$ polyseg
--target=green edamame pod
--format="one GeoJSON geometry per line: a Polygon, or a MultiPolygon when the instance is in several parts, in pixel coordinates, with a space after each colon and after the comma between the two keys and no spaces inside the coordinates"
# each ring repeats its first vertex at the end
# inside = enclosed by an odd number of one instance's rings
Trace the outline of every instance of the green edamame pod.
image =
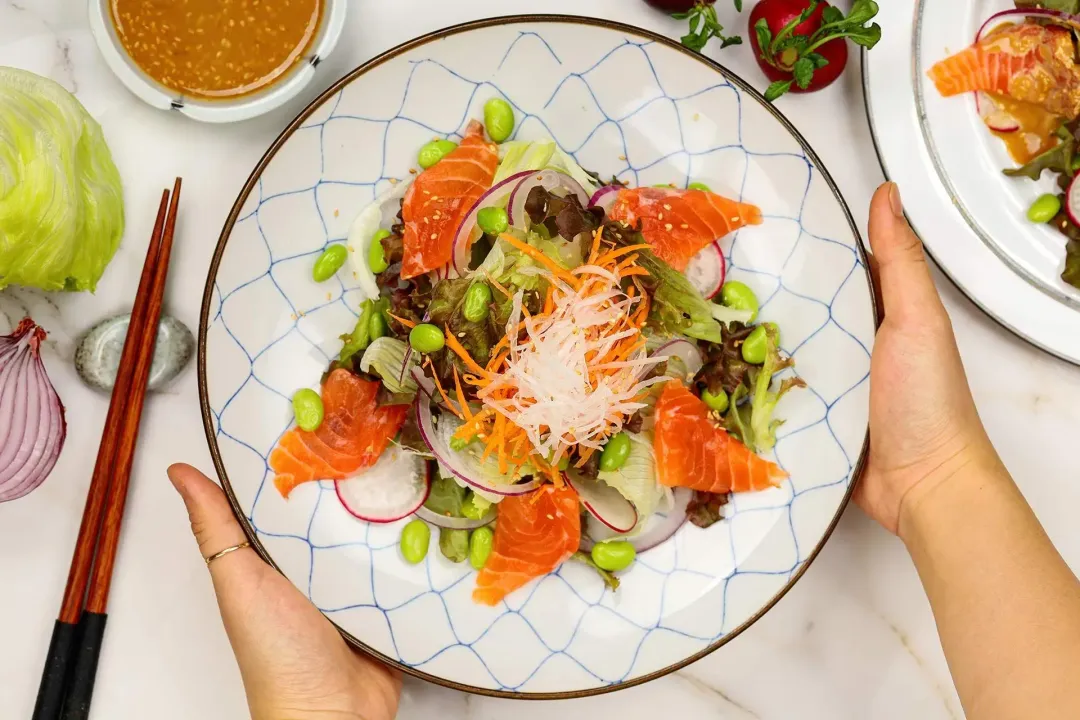
{"type": "Polygon", "coordinates": [[[595,564],[602,569],[611,572],[616,572],[624,570],[632,564],[636,557],[636,550],[631,543],[624,541],[598,542],[591,551],[591,556],[595,564]]]}
{"type": "Polygon", "coordinates": [[[1031,222],[1040,224],[1049,222],[1060,212],[1062,205],[1060,198],[1056,195],[1047,193],[1042,195],[1034,201],[1027,212],[1027,217],[1031,222]]]}
{"type": "Polygon", "coordinates": [[[437,327],[433,325],[425,323],[417,324],[410,332],[409,337],[410,344],[415,351],[423,353],[431,353],[436,352],[444,347],[445,343],[445,338],[442,331],[437,327]]]}
{"type": "Polygon", "coordinates": [[[500,98],[492,98],[485,103],[484,110],[485,128],[493,141],[500,143],[509,138],[513,130],[515,122],[513,110],[509,103],[500,98]]]}
{"type": "Polygon", "coordinates": [[[418,153],[418,164],[424,169],[430,168],[437,163],[446,155],[457,147],[457,143],[444,139],[430,141],[424,145],[418,153]]]}
{"type": "Polygon", "coordinates": [[[484,566],[492,550],[494,534],[490,528],[485,526],[478,528],[472,532],[469,545],[469,561],[471,566],[477,570],[481,570],[484,566]]]}
{"type": "Polygon", "coordinates": [[[600,471],[611,472],[620,469],[626,462],[630,454],[632,441],[626,432],[620,432],[609,439],[602,450],[599,463],[600,471]]]}
{"type": "Polygon", "coordinates": [[[390,232],[384,229],[380,229],[373,235],[371,243],[368,250],[368,266],[371,271],[376,274],[384,272],[389,266],[385,256],[385,251],[382,245],[381,240],[391,235],[390,232]]]}
{"type": "Polygon", "coordinates": [[[403,528],[399,544],[404,559],[411,564],[417,564],[423,561],[429,549],[431,533],[430,528],[423,520],[415,519],[407,524],[403,528]]]}
{"type": "Polygon", "coordinates": [[[296,392],[291,399],[297,424],[302,429],[309,432],[317,429],[322,423],[324,416],[324,407],[319,393],[309,388],[304,388],[296,392]]]}
{"type": "Polygon", "coordinates": [[[473,322],[481,322],[488,316],[490,303],[492,302],[492,292],[487,283],[477,282],[470,286],[467,291],[463,303],[463,314],[466,320],[473,322]]]}
{"type": "Polygon", "coordinates": [[[737,281],[728,281],[723,286],[721,293],[721,303],[727,307],[739,310],[748,310],[752,312],[749,322],[753,322],[756,318],[759,308],[759,302],[753,291],[744,283],[737,281]]]}
{"type": "Polygon", "coordinates": [[[348,252],[345,246],[341,244],[334,244],[327,247],[315,262],[312,273],[313,279],[317,282],[323,282],[331,278],[344,264],[347,258],[348,252]]]}

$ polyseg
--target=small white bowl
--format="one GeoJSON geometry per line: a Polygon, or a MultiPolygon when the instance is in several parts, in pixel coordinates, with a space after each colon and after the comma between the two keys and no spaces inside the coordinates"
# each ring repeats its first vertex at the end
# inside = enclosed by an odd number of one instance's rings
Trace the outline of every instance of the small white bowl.
{"type": "Polygon", "coordinates": [[[151,106],[164,110],[172,110],[198,121],[216,123],[234,122],[249,119],[273,110],[295,96],[312,80],[319,64],[334,48],[343,29],[347,0],[323,0],[323,12],[311,47],[303,58],[281,78],[261,91],[233,99],[221,100],[208,100],[189,97],[159,83],[138,67],[128,54],[121,43],[110,16],[109,0],[89,0],[88,8],[91,31],[108,66],[130,91],[151,106]]]}

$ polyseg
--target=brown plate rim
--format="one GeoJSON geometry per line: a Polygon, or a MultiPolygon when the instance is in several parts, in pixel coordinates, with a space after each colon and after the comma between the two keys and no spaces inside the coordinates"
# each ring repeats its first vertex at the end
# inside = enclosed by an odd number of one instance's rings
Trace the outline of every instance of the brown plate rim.
{"type": "MultiPolygon", "coordinates": [[[[217,443],[208,396],[206,368],[206,339],[216,277],[225,248],[239,214],[263,172],[282,146],[322,104],[366,72],[406,52],[436,40],[486,27],[527,23],[575,24],[602,28],[643,38],[676,50],[708,66],[754,99],[775,117],[797,142],[820,173],[843,210],[858,246],[857,250],[873,299],[871,304],[876,328],[879,324],[879,291],[869,270],[861,234],[837,185],[807,141],[786,117],[743,79],[719,63],[653,31],[601,18],[556,14],[519,14],[480,19],[447,27],[415,38],[388,50],[347,73],[305,107],[271,144],[246,181],[225,222],[209,266],[201,307],[197,352],[198,385],[204,430],[214,465],[234,513],[253,547],[268,564],[281,572],[258,538],[233,492],[217,443]]],[[[567,699],[596,696],[640,685],[679,670],[715,651],[739,635],[769,611],[801,578],[831,536],[864,472],[870,442],[867,434],[852,473],[852,478],[842,502],[818,543],[785,585],[757,612],[736,628],[697,653],[664,668],[626,681],[584,690],[534,693],[517,692],[470,686],[433,675],[401,663],[369,647],[331,621],[349,644],[399,671],[426,681],[456,690],[490,697],[538,700],[567,699]]]]}

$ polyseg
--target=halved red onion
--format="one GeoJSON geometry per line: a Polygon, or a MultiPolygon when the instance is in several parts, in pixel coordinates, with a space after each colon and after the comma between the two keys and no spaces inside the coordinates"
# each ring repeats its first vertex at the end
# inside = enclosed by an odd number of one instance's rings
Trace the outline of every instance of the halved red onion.
{"type": "Polygon", "coordinates": [[[528,177],[521,179],[511,193],[508,208],[509,221],[512,226],[527,229],[524,224],[527,214],[524,209],[529,193],[534,187],[542,186],[550,192],[560,188],[575,195],[583,207],[587,206],[590,198],[586,190],[575,180],[567,175],[552,169],[547,169],[541,171],[530,173],[528,177]]]}
{"type": "MultiPolygon", "coordinates": [[[[652,352],[650,356],[665,356],[679,360],[686,370],[684,380],[688,380],[694,377],[703,366],[704,362],[701,353],[696,345],[687,340],[679,338],[668,341],[652,352]]],[[[671,363],[669,359],[669,372],[671,368],[671,363]]]]}
{"type": "Polygon", "coordinates": [[[502,207],[508,204],[508,199],[517,185],[533,171],[523,171],[510,176],[493,186],[476,201],[457,229],[454,240],[451,267],[460,276],[466,274],[469,270],[471,246],[481,235],[477,226],[477,216],[480,210],[489,207],[502,207]]]}
{"type": "Polygon", "coordinates": [[[638,523],[638,514],[633,505],[617,490],[601,480],[588,478],[570,468],[563,473],[570,485],[578,494],[583,504],[592,516],[617,533],[625,533],[631,531],[638,523]]]}
{"type": "Polygon", "coordinates": [[[726,262],[718,241],[714,242],[700,251],[691,258],[684,274],[693,286],[707,298],[710,299],[720,292],[726,276],[726,262]]]}
{"type": "Polygon", "coordinates": [[[588,207],[601,207],[607,215],[609,212],[616,198],[617,194],[624,187],[617,185],[609,185],[601,188],[595,192],[589,200],[588,207]]]}
{"type": "Polygon", "coordinates": [[[498,516],[494,504],[488,513],[481,519],[450,517],[436,513],[423,505],[415,511],[415,515],[428,522],[442,528],[453,530],[472,530],[490,524],[498,516]]]}
{"type": "Polygon", "coordinates": [[[47,333],[29,318],[24,318],[11,335],[0,336],[0,503],[25,496],[42,484],[55,465],[66,439],[65,409],[47,375],[40,354],[40,345],[47,333]]]}
{"type": "Polygon", "coordinates": [[[373,466],[356,476],[335,482],[335,489],[338,497],[347,511],[359,519],[375,523],[389,523],[414,514],[426,501],[431,487],[430,464],[421,456],[395,445],[389,445],[373,466]]]}
{"type": "Polygon", "coordinates": [[[582,536],[582,548],[588,550],[597,543],[610,540],[621,539],[631,543],[639,554],[658,546],[673,536],[684,523],[686,519],[686,510],[694,492],[686,488],[675,488],[673,507],[668,511],[655,513],[646,519],[644,526],[638,534],[629,536],[614,532],[608,527],[591,516],[587,519],[582,536]]]}
{"type": "Polygon", "coordinates": [[[541,478],[535,476],[528,482],[514,484],[493,482],[490,478],[498,476],[497,463],[492,459],[482,461],[470,452],[453,450],[450,446],[450,440],[460,422],[447,412],[440,417],[440,423],[436,425],[431,410],[435,389],[431,380],[418,368],[413,368],[412,373],[421,391],[417,393],[414,406],[421,436],[443,468],[468,485],[483,492],[501,496],[516,496],[528,494],[541,485],[541,478]]]}

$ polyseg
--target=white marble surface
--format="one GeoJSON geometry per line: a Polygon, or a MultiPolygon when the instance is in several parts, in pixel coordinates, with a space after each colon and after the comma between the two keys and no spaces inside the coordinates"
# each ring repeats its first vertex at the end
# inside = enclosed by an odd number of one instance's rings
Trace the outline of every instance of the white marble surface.
{"type": "MultiPolygon", "coordinates": [[[[68,409],[69,439],[59,463],[47,483],[26,499],[0,506],[0,720],[29,717],[79,520],[108,399],[81,385],[70,362],[78,335],[104,316],[125,310],[134,292],[158,193],[176,174],[184,177],[183,205],[166,309],[195,330],[205,271],[224,218],[249,170],[291,116],[348,68],[414,35],[485,15],[545,11],[610,17],[678,37],[682,27],[637,0],[353,0],[343,40],[304,96],[268,116],[235,126],[211,127],[152,110],[127,93],[106,68],[87,30],[85,4],[77,0],[0,0],[0,65],[15,65],[52,77],[75,93],[103,125],[125,183],[129,230],[96,295],[48,296],[13,288],[0,292],[0,332],[28,312],[51,331],[45,361],[68,409]]],[[[916,718],[931,720],[962,717],[924,596],[902,545],[852,508],[807,574],[769,614],[722,650],[678,673],[630,690],[591,699],[550,703],[524,703],[469,696],[415,681],[407,681],[400,718],[564,718],[617,717],[634,720],[666,715],[699,718],[916,718]]],[[[147,406],[110,603],[110,621],[96,688],[93,718],[113,720],[233,719],[247,715],[239,676],[218,619],[208,577],[188,531],[185,514],[164,475],[165,466],[178,459],[211,469],[198,410],[195,371],[190,367],[169,392],[154,397],[147,406]]],[[[1080,536],[1075,529],[1080,493],[1071,446],[1080,418],[1080,370],[1026,345],[989,320],[938,273],[982,417],[1000,452],[1051,536],[1074,569],[1080,569],[1080,536]]],[[[779,104],[822,157],[864,229],[870,193],[882,178],[868,135],[855,56],[842,82],[814,96],[785,98],[779,104]]],[[[746,47],[710,52],[761,89],[765,85],[746,47]]],[[[720,0],[721,15],[742,26],[728,6],[720,0]]]]}

